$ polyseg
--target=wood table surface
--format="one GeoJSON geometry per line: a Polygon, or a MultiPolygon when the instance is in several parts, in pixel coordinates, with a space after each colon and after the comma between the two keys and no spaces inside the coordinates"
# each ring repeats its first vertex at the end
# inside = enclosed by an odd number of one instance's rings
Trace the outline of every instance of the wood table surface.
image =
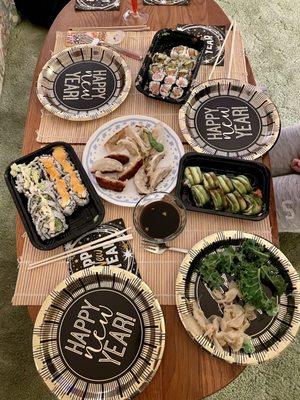
{"type": "MultiPolygon", "coordinates": [[[[167,337],[164,355],[160,368],[149,386],[139,395],[139,399],[148,400],[196,400],[201,399],[221,389],[239,375],[243,367],[236,365],[231,365],[214,357],[192,342],[185,331],[178,317],[175,306],[162,306],[166,324],[167,337]]],[[[75,0],[71,0],[57,17],[50,29],[41,50],[35,71],[30,96],[28,112],[24,133],[23,154],[27,154],[39,148],[40,144],[36,142],[36,132],[39,127],[42,107],[36,96],[36,83],[38,75],[46,61],[50,58],[55,42],[56,31],[65,31],[72,27],[115,26],[123,24],[122,15],[129,5],[129,1],[121,1],[120,11],[103,12],[97,11],[74,11],[75,0]]],[[[189,6],[142,6],[150,15],[148,24],[153,31],[166,27],[175,28],[178,23],[197,23],[205,25],[222,25],[229,26],[229,19],[217,4],[212,0],[191,0],[189,6]]],[[[278,236],[273,194],[272,193],[270,214],[273,233],[273,241],[277,244],[278,236]]],[[[17,256],[21,256],[23,244],[22,236],[24,229],[18,216],[16,233],[17,237],[17,256]]],[[[34,306],[28,306],[29,314],[34,322],[40,307],[34,306]]],[[[255,85],[255,82],[249,62],[246,59],[248,72],[249,82],[255,85]]],[[[268,164],[269,160],[267,155],[263,161],[268,164]]]]}

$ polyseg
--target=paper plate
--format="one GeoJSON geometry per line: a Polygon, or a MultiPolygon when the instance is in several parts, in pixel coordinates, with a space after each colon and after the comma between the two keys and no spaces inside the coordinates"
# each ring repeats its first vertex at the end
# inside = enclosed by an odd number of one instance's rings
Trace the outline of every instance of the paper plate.
{"type": "MultiPolygon", "coordinates": [[[[207,43],[205,51],[202,58],[202,64],[207,65],[213,65],[218,56],[220,50],[224,41],[224,32],[221,27],[211,26],[196,24],[189,24],[185,25],[179,25],[177,28],[178,30],[187,32],[195,36],[199,37],[207,43]]],[[[223,51],[218,61],[217,65],[224,65],[224,56],[225,52],[223,51]]]]}
{"type": "Polygon", "coordinates": [[[280,132],[280,119],[277,109],[267,95],[256,87],[236,80],[219,79],[206,82],[196,87],[191,94],[188,100],[179,111],[179,124],[185,138],[196,151],[207,154],[240,158],[251,160],[259,158],[273,147],[276,142],[280,132]]]}
{"type": "Polygon", "coordinates": [[[162,125],[165,134],[164,139],[166,147],[166,157],[160,162],[159,166],[163,166],[172,165],[172,170],[168,176],[157,186],[156,190],[170,193],[176,186],[177,175],[179,162],[184,153],[184,149],[178,135],[166,124],[154,118],[140,115],[134,115],[117,118],[103,125],[91,136],[84,149],[82,159],[82,163],[99,196],[111,203],[122,206],[129,207],[134,207],[143,196],[137,192],[133,179],[128,181],[123,192],[117,192],[110,190],[101,188],[98,184],[94,176],[90,170],[95,161],[101,157],[107,155],[104,144],[107,140],[117,132],[126,126],[132,124],[141,124],[151,129],[158,124],[162,125]]]}
{"type": "Polygon", "coordinates": [[[262,363],[279,355],[294,339],[300,326],[300,282],[298,274],[283,253],[270,242],[258,236],[238,231],[224,231],[206,237],[194,246],[182,262],[176,282],[176,302],[179,315],[184,326],[190,336],[205,349],[215,356],[223,359],[228,362],[246,365],[262,363]],[[219,351],[216,347],[207,337],[195,335],[189,321],[193,317],[189,302],[196,301],[200,305],[206,317],[213,315],[222,315],[220,310],[210,291],[193,267],[195,259],[199,260],[207,255],[220,249],[225,245],[239,246],[246,239],[253,239],[270,252],[272,264],[276,266],[288,284],[287,292],[277,299],[279,310],[276,316],[271,317],[264,313],[257,312],[257,318],[251,322],[249,328],[245,331],[252,339],[255,351],[251,356],[242,351],[236,352],[227,350],[219,351]]]}
{"type": "Polygon", "coordinates": [[[44,66],[39,76],[37,84],[37,96],[45,108],[57,116],[64,119],[79,121],[91,120],[107,115],[116,109],[125,99],[131,87],[131,75],[128,66],[120,55],[112,50],[104,46],[80,45],[66,49],[61,52],[54,55],[44,66]]]}
{"type": "Polygon", "coordinates": [[[53,394],[60,399],[95,399],[118,400],[131,398],[140,393],[151,380],[158,369],[164,351],[165,335],[165,325],[163,315],[159,304],[150,288],[140,279],[131,273],[114,267],[94,267],[76,273],[58,285],[45,301],[41,308],[36,320],[33,336],[33,354],[37,370],[53,394]]]}

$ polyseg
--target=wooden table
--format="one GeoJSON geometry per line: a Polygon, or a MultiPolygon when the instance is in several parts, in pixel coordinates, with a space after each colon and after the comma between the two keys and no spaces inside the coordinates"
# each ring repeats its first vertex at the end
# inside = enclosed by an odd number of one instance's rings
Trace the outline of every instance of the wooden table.
{"type": "MultiPolygon", "coordinates": [[[[140,399],[159,400],[192,400],[201,399],[221,389],[239,375],[243,367],[236,365],[231,365],[211,356],[205,351],[195,345],[187,335],[178,317],[175,306],[162,306],[166,322],[167,338],[165,351],[162,363],[152,382],[139,397],[140,399]]],[[[66,31],[69,27],[94,26],[111,26],[123,24],[122,16],[129,2],[121,1],[120,12],[75,12],[74,7],[75,0],[72,0],[60,13],[50,29],[40,53],[34,76],[29,103],[28,114],[24,133],[23,154],[29,153],[39,148],[40,144],[35,139],[40,120],[42,107],[36,96],[36,83],[39,72],[45,63],[50,57],[54,46],[56,31],[66,31]]],[[[175,28],[178,23],[197,23],[207,25],[229,25],[229,19],[213,0],[192,0],[188,6],[149,6],[144,8],[150,14],[149,25],[152,30],[157,30],[167,26],[175,28]]],[[[17,222],[17,256],[21,256],[23,244],[22,236],[24,229],[18,217],[17,222]]],[[[276,244],[278,237],[273,195],[271,205],[271,218],[273,233],[273,240],[276,244]]],[[[40,307],[28,306],[29,314],[34,321],[40,307]]],[[[254,77],[247,59],[249,82],[255,84],[254,77]]],[[[268,156],[263,160],[268,163],[268,156]]]]}

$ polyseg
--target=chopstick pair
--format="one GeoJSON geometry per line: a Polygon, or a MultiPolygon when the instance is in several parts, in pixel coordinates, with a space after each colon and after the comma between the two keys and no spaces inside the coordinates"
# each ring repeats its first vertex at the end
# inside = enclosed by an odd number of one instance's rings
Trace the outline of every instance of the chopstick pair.
{"type": "Polygon", "coordinates": [[[237,28],[237,24],[235,20],[233,20],[229,28],[225,37],[222,45],[220,49],[217,57],[211,71],[209,75],[208,80],[211,80],[214,73],[215,69],[224,50],[227,41],[230,35],[230,34],[232,30],[232,39],[230,53],[229,65],[227,73],[227,78],[229,79],[231,75],[231,72],[233,60],[233,53],[235,42],[236,32],[237,28]]]}
{"type": "Polygon", "coordinates": [[[102,31],[113,31],[117,30],[128,31],[146,31],[150,30],[150,27],[146,25],[135,25],[131,26],[121,25],[122,26],[94,27],[73,27],[69,28],[70,30],[75,31],[95,31],[93,32],[102,31]]]}
{"type": "Polygon", "coordinates": [[[76,248],[72,249],[66,251],[36,262],[29,264],[28,270],[30,270],[44,266],[50,264],[48,263],[53,263],[82,253],[86,251],[90,251],[109,245],[123,241],[128,240],[132,240],[133,238],[132,234],[125,235],[121,235],[131,229],[131,227],[124,229],[101,238],[95,240],[89,243],[84,244],[76,248]]]}

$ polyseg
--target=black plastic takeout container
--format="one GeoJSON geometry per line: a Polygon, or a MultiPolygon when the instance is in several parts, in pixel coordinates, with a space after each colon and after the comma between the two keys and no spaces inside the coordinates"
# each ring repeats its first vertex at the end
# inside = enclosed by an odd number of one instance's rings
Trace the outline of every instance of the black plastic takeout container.
{"type": "Polygon", "coordinates": [[[135,82],[137,90],[149,97],[166,102],[178,104],[183,103],[187,100],[191,92],[191,86],[198,73],[206,46],[206,42],[197,37],[182,31],[167,29],[162,29],[155,34],[146,56],[140,69],[135,82]],[[179,45],[183,45],[198,50],[199,54],[189,85],[185,89],[185,93],[180,99],[164,98],[158,95],[156,96],[149,91],[149,84],[150,80],[148,75],[149,67],[152,62],[152,56],[157,52],[165,52],[169,54],[172,48],[179,45]]]}
{"type": "Polygon", "coordinates": [[[101,223],[104,217],[104,207],[81,163],[72,146],[64,142],[54,142],[30,154],[13,161],[7,168],[5,174],[5,178],[6,182],[21,218],[31,243],[37,248],[41,250],[51,250],[68,242],[93,229],[101,223]],[[89,204],[77,208],[72,215],[66,217],[68,228],[65,232],[49,240],[42,240],[38,234],[32,221],[31,216],[27,209],[27,198],[16,190],[15,185],[15,181],[10,172],[11,164],[30,163],[35,157],[52,153],[52,149],[57,146],[63,146],[66,150],[74,166],[78,170],[83,183],[89,192],[89,204]]]}
{"type": "Polygon", "coordinates": [[[214,156],[201,154],[194,152],[186,153],[181,159],[179,166],[176,188],[176,196],[181,199],[187,210],[212,214],[236,218],[250,220],[258,221],[266,218],[269,213],[270,189],[270,171],[264,164],[254,161],[250,161],[218,156],[214,156]],[[201,208],[196,206],[193,200],[191,192],[188,187],[183,185],[184,179],[184,169],[189,166],[199,166],[203,172],[214,172],[217,174],[225,174],[231,177],[238,175],[246,175],[254,186],[262,190],[263,210],[259,215],[251,216],[223,211],[218,211],[205,207],[201,208]]]}

